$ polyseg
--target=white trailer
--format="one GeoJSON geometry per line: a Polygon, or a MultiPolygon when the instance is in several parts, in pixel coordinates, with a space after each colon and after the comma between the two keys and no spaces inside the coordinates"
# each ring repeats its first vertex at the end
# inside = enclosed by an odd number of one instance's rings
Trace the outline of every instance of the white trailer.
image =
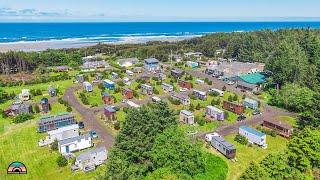
{"type": "Polygon", "coordinates": [[[250,143],[256,144],[263,147],[263,148],[267,148],[266,139],[266,134],[265,134],[261,132],[251,128],[247,126],[240,126],[239,129],[239,134],[247,138],[250,143]]]}

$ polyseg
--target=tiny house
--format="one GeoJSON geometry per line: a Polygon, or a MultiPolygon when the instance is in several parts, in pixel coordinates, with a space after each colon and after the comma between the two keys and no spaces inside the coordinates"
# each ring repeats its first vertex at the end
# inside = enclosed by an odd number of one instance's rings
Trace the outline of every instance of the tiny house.
{"type": "Polygon", "coordinates": [[[207,98],[207,93],[202,91],[196,90],[194,88],[193,93],[193,95],[202,100],[206,100],[207,98]]]}
{"type": "Polygon", "coordinates": [[[102,96],[102,101],[103,99],[104,103],[109,105],[114,103],[114,98],[107,93],[105,91],[102,96]]]}
{"type": "Polygon", "coordinates": [[[126,70],[126,74],[130,76],[133,76],[134,74],[132,71],[128,70],[126,70]]]}
{"type": "Polygon", "coordinates": [[[58,142],[59,152],[62,154],[66,154],[78,151],[89,148],[93,146],[92,139],[92,137],[88,134],[84,134],[86,135],[83,135],[67,139],[62,140],[58,142]]]}
{"type": "Polygon", "coordinates": [[[172,94],[171,97],[175,100],[179,100],[182,105],[190,105],[190,98],[188,96],[178,93],[174,93],[176,94],[172,94]]]}
{"type": "Polygon", "coordinates": [[[199,67],[199,63],[197,62],[191,61],[187,61],[186,64],[187,66],[193,68],[193,69],[199,67]]]}
{"type": "Polygon", "coordinates": [[[149,85],[145,84],[142,84],[141,87],[141,91],[142,89],[141,93],[147,95],[152,95],[153,93],[153,87],[149,85]]]}
{"type": "Polygon", "coordinates": [[[179,85],[181,88],[185,88],[190,90],[191,88],[192,90],[192,83],[191,82],[183,81],[179,81],[179,85]]]}
{"type": "Polygon", "coordinates": [[[172,92],[174,89],[172,85],[166,83],[162,83],[162,87],[165,92],[172,92]]]}
{"type": "Polygon", "coordinates": [[[133,96],[133,91],[131,89],[125,88],[123,90],[123,95],[124,95],[126,99],[132,99],[134,95],[133,96]]]}
{"type": "Polygon", "coordinates": [[[84,76],[83,74],[78,74],[77,76],[76,74],[76,79],[78,83],[83,83],[85,81],[84,76]]]}
{"type": "Polygon", "coordinates": [[[22,89],[21,93],[19,95],[19,99],[22,101],[28,101],[30,98],[30,93],[29,89],[22,89]]]}
{"type": "Polygon", "coordinates": [[[223,104],[223,108],[227,110],[237,114],[239,115],[243,113],[244,111],[244,106],[242,105],[227,101],[224,101],[223,104]]]}
{"type": "Polygon", "coordinates": [[[214,119],[216,120],[223,121],[225,119],[224,115],[224,111],[221,110],[213,106],[207,106],[206,109],[206,113],[205,111],[206,116],[210,119],[214,119]]]}
{"type": "Polygon", "coordinates": [[[115,72],[112,72],[111,74],[112,78],[116,79],[119,78],[119,74],[115,72]]]}
{"type": "Polygon", "coordinates": [[[84,82],[83,83],[84,89],[88,92],[92,92],[93,91],[93,87],[92,84],[86,81],[84,82]]]}
{"type": "Polygon", "coordinates": [[[162,81],[166,79],[166,74],[164,73],[158,73],[158,79],[162,81]]]}
{"type": "Polygon", "coordinates": [[[178,69],[173,69],[175,70],[171,70],[171,74],[173,77],[177,79],[182,77],[184,73],[182,70],[178,69]]]}
{"type": "Polygon", "coordinates": [[[42,98],[40,102],[42,112],[47,113],[49,112],[50,108],[49,100],[46,98],[42,98]]]}
{"type": "Polygon", "coordinates": [[[211,145],[221,153],[228,158],[231,159],[235,158],[236,153],[236,149],[233,145],[226,141],[225,140],[225,139],[220,136],[213,136],[211,140],[211,145]]]}
{"type": "Polygon", "coordinates": [[[8,111],[8,114],[12,114],[14,116],[21,114],[28,114],[32,112],[32,108],[31,104],[25,102],[19,101],[15,101],[17,102],[14,102],[8,111]]]}
{"type": "Polygon", "coordinates": [[[192,112],[185,110],[181,110],[180,113],[180,121],[186,124],[191,124],[191,125],[195,123],[194,116],[192,112]]]}
{"type": "Polygon", "coordinates": [[[100,73],[96,73],[95,76],[95,80],[100,81],[103,79],[103,75],[100,73]]]}
{"type": "Polygon", "coordinates": [[[267,148],[266,139],[266,134],[263,133],[247,126],[240,126],[239,129],[239,134],[247,138],[250,143],[256,144],[263,147],[263,148],[267,148]]]}
{"type": "Polygon", "coordinates": [[[49,86],[48,90],[48,94],[52,97],[58,96],[57,95],[57,90],[51,86],[49,86]]]}
{"type": "Polygon", "coordinates": [[[250,108],[254,110],[258,109],[258,101],[248,98],[245,98],[243,104],[246,108],[250,108]]]}
{"type": "Polygon", "coordinates": [[[104,86],[108,89],[112,90],[115,89],[115,83],[112,81],[107,79],[103,81],[104,86]]]}
{"type": "Polygon", "coordinates": [[[106,106],[104,109],[104,113],[107,119],[110,120],[116,120],[116,115],[115,117],[116,110],[110,106],[106,106]]]}

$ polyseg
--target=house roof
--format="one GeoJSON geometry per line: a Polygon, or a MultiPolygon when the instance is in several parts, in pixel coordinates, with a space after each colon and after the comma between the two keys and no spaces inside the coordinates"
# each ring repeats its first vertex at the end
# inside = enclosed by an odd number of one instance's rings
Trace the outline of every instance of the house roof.
{"type": "Polygon", "coordinates": [[[216,107],[212,106],[208,106],[206,107],[216,112],[220,113],[224,113],[224,111],[216,107]]]}
{"type": "Polygon", "coordinates": [[[144,60],[146,64],[147,63],[159,63],[159,60],[158,60],[154,58],[149,58],[144,60]]]}
{"type": "Polygon", "coordinates": [[[54,121],[62,119],[74,118],[74,116],[70,114],[61,114],[63,115],[52,116],[48,116],[50,117],[39,119],[41,120],[37,123],[41,124],[39,123],[44,123],[52,121],[54,121]]]}
{"type": "Polygon", "coordinates": [[[178,93],[175,93],[170,96],[180,99],[190,99],[189,96],[178,93]]]}
{"type": "Polygon", "coordinates": [[[107,156],[107,151],[105,147],[98,147],[98,148],[82,153],[77,157],[76,156],[76,161],[77,161],[81,160],[82,162],[91,158],[91,155],[101,153],[105,153],[105,156],[107,156]]]}
{"type": "Polygon", "coordinates": [[[50,136],[54,134],[58,134],[66,131],[77,129],[79,129],[79,125],[77,124],[72,124],[72,125],[61,127],[55,130],[49,131],[47,132],[50,136]]]}
{"type": "Polygon", "coordinates": [[[259,103],[255,100],[249,98],[245,98],[244,101],[251,104],[256,104],[259,103]]]}
{"type": "Polygon", "coordinates": [[[183,72],[183,70],[179,69],[175,69],[170,71],[173,72],[177,74],[182,74],[183,72]]]}
{"type": "Polygon", "coordinates": [[[114,113],[116,112],[116,110],[110,106],[106,106],[104,109],[109,112],[114,113]]]}
{"type": "Polygon", "coordinates": [[[257,73],[253,73],[244,75],[240,75],[239,78],[243,81],[250,84],[261,84],[266,82],[266,77],[262,74],[258,72],[257,73]]]}
{"type": "Polygon", "coordinates": [[[173,86],[169,84],[165,83],[162,83],[162,86],[164,86],[168,87],[173,88],[173,86]]]}
{"type": "Polygon", "coordinates": [[[181,114],[182,113],[187,116],[193,116],[193,113],[189,111],[185,110],[181,110],[181,114]]]}
{"type": "Polygon", "coordinates": [[[240,128],[238,128],[246,131],[257,136],[261,137],[265,136],[265,134],[261,132],[247,126],[240,126],[240,128]]]}
{"type": "Polygon", "coordinates": [[[42,98],[40,102],[42,103],[40,104],[48,104],[49,102],[48,98],[42,98]]]}
{"type": "Polygon", "coordinates": [[[116,84],[114,82],[108,79],[105,79],[104,82],[108,84],[116,84]]]}
{"type": "Polygon", "coordinates": [[[105,97],[109,97],[110,95],[108,93],[104,92],[103,95],[105,97]]]}
{"type": "Polygon", "coordinates": [[[76,141],[81,141],[83,139],[87,139],[91,138],[90,134],[83,134],[85,135],[81,135],[76,137],[70,138],[63,140],[59,141],[59,144],[62,145],[69,144],[76,141]]]}
{"type": "Polygon", "coordinates": [[[192,91],[202,95],[206,95],[206,92],[205,92],[198,90],[195,89],[192,91]]]}
{"type": "Polygon", "coordinates": [[[220,136],[212,136],[212,140],[214,140],[220,143],[224,146],[229,150],[237,149],[233,146],[233,145],[226,141],[225,140],[225,139],[220,136]]]}
{"type": "Polygon", "coordinates": [[[269,120],[264,120],[264,122],[267,122],[283,128],[286,129],[291,130],[289,129],[293,129],[293,128],[290,124],[280,121],[279,121],[268,119],[269,120]]]}
{"type": "Polygon", "coordinates": [[[251,84],[243,81],[239,81],[238,80],[237,85],[243,86],[248,88],[252,88],[252,89],[256,88],[256,84],[251,84]]]}

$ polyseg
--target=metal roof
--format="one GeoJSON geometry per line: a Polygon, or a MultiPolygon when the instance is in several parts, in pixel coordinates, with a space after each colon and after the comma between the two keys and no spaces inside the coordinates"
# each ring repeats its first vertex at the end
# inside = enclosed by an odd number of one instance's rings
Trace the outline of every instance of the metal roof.
{"type": "Polygon", "coordinates": [[[74,118],[74,115],[68,114],[64,114],[62,115],[54,116],[43,119],[42,118],[39,122],[39,124],[48,122],[52,121],[56,121],[62,119],[74,118]]]}
{"type": "Polygon", "coordinates": [[[154,58],[149,58],[144,60],[146,64],[147,63],[159,63],[159,60],[158,60],[154,58]]]}
{"type": "Polygon", "coordinates": [[[90,134],[85,134],[83,135],[82,135],[75,137],[59,141],[59,144],[62,145],[68,144],[76,141],[81,141],[82,139],[86,139],[91,138],[90,134]]]}
{"type": "Polygon", "coordinates": [[[213,135],[212,140],[214,140],[218,142],[224,146],[229,150],[237,149],[233,146],[233,145],[226,141],[225,140],[225,139],[220,136],[214,136],[213,135]]]}
{"type": "Polygon", "coordinates": [[[103,108],[109,112],[113,113],[117,111],[116,110],[110,106],[105,106],[107,107],[103,108]]]}
{"type": "Polygon", "coordinates": [[[107,151],[105,147],[98,147],[98,148],[85,152],[81,154],[77,157],[76,156],[76,161],[77,161],[81,160],[82,161],[90,159],[90,155],[95,154],[102,153],[106,153],[105,156],[106,154],[107,156],[107,151]]]}
{"type": "Polygon", "coordinates": [[[108,79],[105,79],[104,82],[108,84],[116,84],[114,82],[108,79]]]}
{"type": "Polygon", "coordinates": [[[216,107],[209,105],[211,106],[208,106],[206,107],[216,112],[220,113],[224,113],[224,111],[216,107]]]}
{"type": "Polygon", "coordinates": [[[189,111],[185,110],[181,110],[181,114],[182,113],[187,116],[193,116],[193,113],[189,111]]]}
{"type": "Polygon", "coordinates": [[[244,101],[245,102],[249,103],[250,104],[255,104],[259,103],[255,100],[249,98],[245,98],[244,101]]]}
{"type": "Polygon", "coordinates": [[[239,76],[240,79],[245,82],[251,84],[261,84],[266,82],[266,79],[264,75],[260,73],[250,73],[252,74],[248,74],[239,76]]]}
{"type": "Polygon", "coordinates": [[[239,130],[240,129],[241,129],[255,135],[261,137],[265,136],[267,135],[263,133],[254,129],[247,126],[240,126],[239,130]]]}
{"type": "Polygon", "coordinates": [[[62,127],[55,130],[49,131],[47,132],[50,136],[54,134],[58,134],[63,132],[66,131],[77,129],[79,129],[79,125],[77,124],[73,124],[71,125],[62,127]]]}

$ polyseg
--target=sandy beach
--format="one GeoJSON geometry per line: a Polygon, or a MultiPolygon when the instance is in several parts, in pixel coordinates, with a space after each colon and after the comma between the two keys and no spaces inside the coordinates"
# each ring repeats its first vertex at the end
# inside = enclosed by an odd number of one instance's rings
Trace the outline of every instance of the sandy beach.
{"type": "Polygon", "coordinates": [[[106,44],[130,44],[145,43],[151,41],[165,41],[174,42],[192,38],[195,37],[200,37],[198,36],[143,36],[139,37],[125,37],[117,41],[111,42],[107,42],[87,41],[83,40],[83,41],[76,39],[61,40],[43,41],[34,41],[16,42],[4,43],[0,43],[0,52],[17,51],[23,51],[27,52],[36,51],[43,51],[48,49],[52,49],[75,48],[79,48],[84,47],[93,46],[99,43],[106,44]]]}

